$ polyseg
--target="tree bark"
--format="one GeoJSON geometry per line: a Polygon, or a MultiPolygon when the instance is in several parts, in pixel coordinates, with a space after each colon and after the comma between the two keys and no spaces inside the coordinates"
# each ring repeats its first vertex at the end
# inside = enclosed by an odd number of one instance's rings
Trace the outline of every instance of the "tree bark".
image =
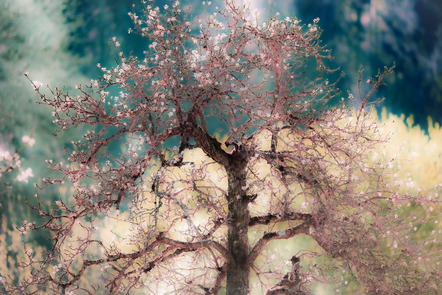
{"type": "Polygon", "coordinates": [[[227,195],[228,207],[228,248],[231,258],[227,263],[227,278],[226,295],[249,295],[249,282],[250,266],[248,262],[249,249],[248,232],[250,217],[248,206],[249,199],[246,195],[245,191],[246,183],[246,169],[248,158],[247,151],[238,148],[231,154],[227,153],[221,149],[220,143],[217,140],[206,133],[197,125],[194,117],[189,119],[188,125],[188,131],[197,143],[209,157],[226,168],[228,179],[228,191],[227,195]]]}
{"type": "Polygon", "coordinates": [[[236,157],[232,156],[231,162],[227,170],[229,184],[228,187],[228,223],[228,249],[233,259],[227,265],[227,278],[226,295],[245,295],[249,294],[249,279],[250,269],[247,258],[249,253],[248,230],[248,225],[250,217],[248,207],[248,200],[244,190],[246,183],[246,160],[240,160],[236,157]]]}

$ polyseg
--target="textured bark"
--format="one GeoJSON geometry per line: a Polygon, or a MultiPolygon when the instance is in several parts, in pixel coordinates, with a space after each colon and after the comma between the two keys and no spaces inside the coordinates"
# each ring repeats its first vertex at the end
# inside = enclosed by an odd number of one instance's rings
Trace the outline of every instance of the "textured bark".
{"type": "Polygon", "coordinates": [[[249,294],[249,283],[250,265],[248,262],[249,249],[248,236],[248,231],[250,219],[248,208],[249,197],[245,194],[246,179],[247,151],[237,149],[231,155],[222,150],[218,141],[206,133],[198,126],[194,120],[190,120],[190,132],[197,143],[204,151],[208,155],[217,162],[224,166],[227,172],[228,178],[228,189],[227,198],[229,203],[228,208],[228,250],[230,254],[230,258],[227,264],[227,278],[226,295],[245,295],[249,294]]]}
{"type": "Polygon", "coordinates": [[[228,236],[228,249],[233,259],[227,265],[227,282],[226,291],[227,295],[245,295],[249,294],[249,281],[250,267],[247,260],[249,252],[248,233],[248,225],[250,218],[248,208],[248,200],[243,188],[246,186],[246,160],[240,160],[239,156],[233,156],[227,169],[229,185],[228,190],[229,211],[228,236]]]}

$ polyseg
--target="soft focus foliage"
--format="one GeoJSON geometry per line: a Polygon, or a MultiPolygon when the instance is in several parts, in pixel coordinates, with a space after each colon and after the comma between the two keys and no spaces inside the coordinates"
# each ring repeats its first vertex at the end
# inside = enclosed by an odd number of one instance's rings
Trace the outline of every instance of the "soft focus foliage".
{"type": "MultiPolygon", "coordinates": [[[[32,88],[29,90],[27,79],[22,75],[26,72],[31,73],[36,80],[43,80],[49,83],[57,81],[66,83],[70,79],[85,81],[78,72],[78,67],[71,65],[82,62],[78,58],[74,58],[69,52],[65,51],[68,41],[68,30],[62,13],[64,5],[64,1],[46,1],[42,0],[28,1],[11,1],[7,0],[0,3],[0,105],[0,149],[8,152],[12,155],[19,153],[23,164],[27,167],[31,166],[34,175],[41,174],[46,169],[40,160],[33,162],[36,157],[46,158],[56,155],[60,156],[62,148],[54,148],[56,142],[65,143],[65,138],[54,138],[51,133],[51,122],[44,119],[51,113],[46,109],[35,104],[32,88]],[[52,67],[46,67],[49,63],[52,67]]],[[[28,186],[22,189],[28,190],[28,186]]]]}
{"type": "MultiPolygon", "coordinates": [[[[51,122],[45,119],[50,116],[50,111],[36,104],[32,89],[23,75],[26,72],[32,73],[33,77],[50,83],[61,82],[68,84],[68,80],[73,78],[79,81],[84,81],[75,64],[80,64],[81,60],[72,56],[66,49],[68,42],[68,29],[62,12],[66,1],[48,1],[44,0],[26,1],[21,0],[15,1],[5,0],[0,2],[0,175],[0,201],[1,205],[0,232],[0,276],[5,277],[11,276],[21,282],[28,273],[19,270],[19,263],[24,261],[25,255],[21,242],[22,235],[18,229],[24,224],[32,223],[39,215],[25,204],[25,198],[34,198],[35,191],[32,184],[38,181],[47,170],[43,159],[60,157],[62,153],[62,146],[67,143],[66,137],[53,137],[51,122]]],[[[39,257],[48,243],[44,234],[31,234],[31,244],[25,248],[39,257]]],[[[48,206],[55,193],[49,189],[43,206],[48,206]]],[[[0,293],[5,293],[2,284],[0,284],[0,293]]]]}
{"type": "Polygon", "coordinates": [[[379,116],[380,121],[386,123],[385,127],[382,131],[389,135],[390,139],[388,144],[383,151],[379,151],[379,154],[384,153],[389,158],[394,158],[398,159],[397,174],[398,179],[403,180],[403,186],[407,187],[416,193],[420,191],[417,189],[426,190],[442,183],[442,128],[438,123],[434,123],[430,116],[428,119],[428,130],[427,134],[419,125],[414,124],[413,115],[407,118],[403,115],[399,117],[391,114],[388,114],[384,108],[382,112],[379,116]]]}
{"type": "MultiPolygon", "coordinates": [[[[318,0],[314,1],[304,0],[292,1],[294,11],[297,16],[303,19],[321,18],[321,25],[327,29],[324,33],[322,39],[333,51],[337,64],[342,67],[347,76],[341,85],[343,89],[355,89],[353,77],[357,74],[358,65],[362,65],[367,72],[372,72],[386,64],[396,63],[395,73],[387,81],[390,86],[380,90],[378,96],[388,98],[384,103],[388,110],[398,115],[404,112],[406,116],[414,114],[415,121],[426,130],[427,124],[427,116],[432,116],[434,121],[441,123],[442,115],[442,70],[440,66],[442,59],[442,2],[430,0],[349,0],[340,1],[318,0]]],[[[293,11],[288,9],[280,11],[293,11]]]]}

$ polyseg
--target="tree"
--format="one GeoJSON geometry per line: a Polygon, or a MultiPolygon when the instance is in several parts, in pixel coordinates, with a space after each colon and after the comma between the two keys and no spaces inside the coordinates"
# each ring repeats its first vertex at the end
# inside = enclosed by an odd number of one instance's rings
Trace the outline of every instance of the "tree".
{"type": "Polygon", "coordinates": [[[80,94],[74,95],[57,88],[44,92],[39,81],[31,81],[43,103],[53,107],[54,121],[62,131],[90,124],[90,129],[82,139],[67,147],[68,163],[47,162],[61,177],[43,179],[43,186],[72,184],[72,194],[67,200],[58,200],[51,211],[43,211],[38,197],[33,207],[42,215],[42,224],[23,224],[21,231],[45,229],[51,233],[53,245],[49,252],[36,259],[32,251],[27,252],[29,260],[23,265],[32,270],[32,276],[16,285],[8,285],[8,291],[24,294],[48,293],[63,294],[132,294],[136,293],[211,294],[248,294],[252,292],[251,279],[262,287],[258,293],[277,294],[306,294],[314,281],[329,282],[344,289],[380,294],[438,292],[437,239],[420,246],[413,242],[413,231],[423,224],[434,227],[437,220],[431,213],[438,203],[427,197],[415,197],[399,192],[399,184],[394,184],[391,163],[374,154],[374,145],[384,142],[379,127],[367,111],[370,97],[393,69],[389,68],[368,80],[369,90],[363,96],[362,73],[358,80],[359,104],[353,95],[334,103],[339,93],[334,81],[339,78],[339,72],[326,67],[331,53],[319,44],[320,31],[316,20],[306,28],[293,18],[279,20],[277,15],[263,23],[245,7],[226,1],[225,7],[197,22],[189,22],[190,11],[183,12],[178,1],[160,8],[147,3],[143,16],[130,13],[138,32],[151,42],[142,61],[131,55],[127,59],[114,38],[113,43],[118,56],[118,65],[112,69],[102,68],[103,76],[87,85],[77,87],[80,94]],[[288,261],[274,261],[269,245],[272,241],[288,240],[301,235],[311,238],[312,251],[289,253],[288,261]],[[124,239],[111,241],[97,228],[113,220],[115,228],[125,223],[124,239]],[[421,215],[408,216],[400,206],[404,203],[420,203],[421,215]]]}

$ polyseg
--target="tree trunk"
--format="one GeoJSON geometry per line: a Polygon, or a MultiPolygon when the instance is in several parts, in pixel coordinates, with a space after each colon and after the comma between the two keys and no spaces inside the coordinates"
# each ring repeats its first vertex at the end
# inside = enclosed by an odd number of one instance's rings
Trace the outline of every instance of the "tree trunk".
{"type": "Polygon", "coordinates": [[[246,183],[246,163],[240,162],[235,165],[231,165],[227,172],[229,184],[228,191],[228,199],[229,203],[228,208],[229,212],[228,217],[228,248],[234,260],[227,264],[227,278],[226,295],[245,295],[249,294],[249,277],[250,269],[247,261],[247,257],[249,253],[248,232],[249,215],[248,206],[248,201],[244,191],[246,183]]]}

